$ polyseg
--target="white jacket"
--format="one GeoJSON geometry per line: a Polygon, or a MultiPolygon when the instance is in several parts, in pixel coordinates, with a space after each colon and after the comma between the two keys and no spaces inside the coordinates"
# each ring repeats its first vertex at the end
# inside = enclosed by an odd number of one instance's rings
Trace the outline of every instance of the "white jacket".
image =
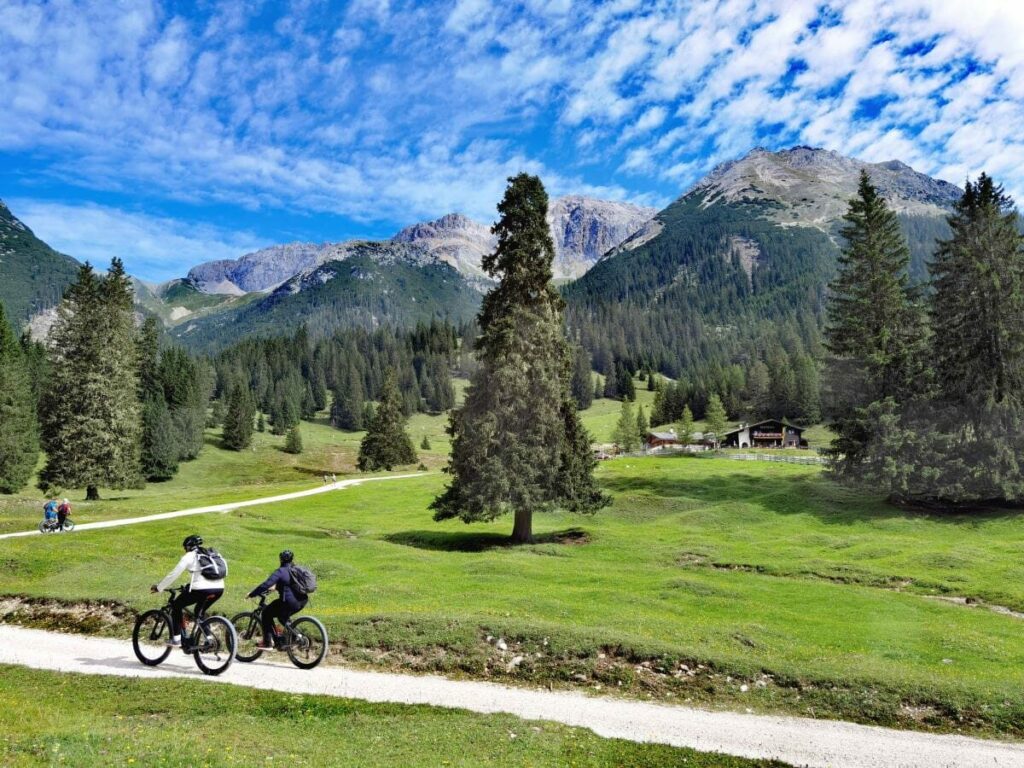
{"type": "Polygon", "coordinates": [[[195,590],[202,590],[225,589],[224,579],[211,580],[207,579],[202,575],[199,563],[199,552],[195,550],[185,553],[176,566],[157,586],[158,591],[163,591],[173,584],[178,577],[187,570],[190,574],[190,589],[195,590]]]}

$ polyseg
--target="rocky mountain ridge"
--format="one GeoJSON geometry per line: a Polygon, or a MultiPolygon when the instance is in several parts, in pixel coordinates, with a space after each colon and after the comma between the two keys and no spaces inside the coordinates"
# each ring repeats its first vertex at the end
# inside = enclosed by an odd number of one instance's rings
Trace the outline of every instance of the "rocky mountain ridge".
{"type": "MultiPolygon", "coordinates": [[[[609,249],[617,245],[651,219],[657,209],[578,196],[553,199],[548,217],[556,252],[553,270],[556,278],[576,278],[583,274],[609,249]]],[[[207,262],[191,268],[187,279],[202,292],[238,295],[251,292],[272,290],[295,276],[314,269],[327,262],[345,260],[357,245],[372,241],[348,241],[340,243],[293,243],[268,247],[233,260],[207,262]]],[[[387,253],[387,245],[416,244],[452,266],[478,287],[485,285],[487,278],[480,266],[482,257],[493,250],[497,242],[489,226],[456,212],[432,221],[418,223],[402,229],[388,241],[380,241],[375,255],[387,253]]],[[[397,257],[410,256],[411,251],[395,251],[397,257]]]]}
{"type": "Polygon", "coordinates": [[[888,204],[898,213],[909,215],[945,215],[962,193],[958,186],[928,176],[897,160],[878,163],[870,163],[826,149],[799,146],[776,152],[757,147],[742,158],[720,164],[688,190],[684,197],[701,194],[704,208],[719,202],[761,200],[771,201],[776,207],[768,215],[785,225],[800,224],[828,228],[843,215],[850,199],[856,195],[860,171],[865,169],[888,204]]]}

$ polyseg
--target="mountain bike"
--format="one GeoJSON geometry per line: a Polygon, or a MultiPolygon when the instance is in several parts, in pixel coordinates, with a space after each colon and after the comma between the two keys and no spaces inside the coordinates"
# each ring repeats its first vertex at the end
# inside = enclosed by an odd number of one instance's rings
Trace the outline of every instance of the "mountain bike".
{"type": "MultiPolygon", "coordinates": [[[[328,637],[326,629],[319,620],[311,616],[302,615],[285,622],[283,632],[276,638],[277,650],[286,652],[292,663],[300,669],[311,669],[317,666],[328,654],[328,637]]],[[[239,661],[248,663],[257,660],[265,651],[256,645],[262,638],[262,615],[266,607],[267,593],[259,595],[259,603],[253,611],[243,612],[233,617],[231,621],[238,636],[238,645],[236,656],[239,661]]]]}
{"type": "MultiPolygon", "coordinates": [[[[192,655],[198,668],[205,674],[214,676],[222,674],[232,663],[239,642],[233,625],[226,617],[218,615],[207,616],[201,606],[195,614],[187,608],[183,611],[182,642],[181,649],[186,653],[192,655]]],[[[157,666],[167,659],[174,647],[166,645],[172,636],[171,605],[175,598],[185,588],[170,588],[167,604],[163,608],[149,610],[139,616],[134,626],[132,638],[134,652],[139,661],[148,666],[157,666]]]]}
{"type": "Polygon", "coordinates": [[[66,517],[62,526],[58,523],[58,519],[44,520],[40,522],[38,528],[41,533],[46,533],[64,531],[69,532],[74,529],[75,524],[70,515],[66,517]]]}

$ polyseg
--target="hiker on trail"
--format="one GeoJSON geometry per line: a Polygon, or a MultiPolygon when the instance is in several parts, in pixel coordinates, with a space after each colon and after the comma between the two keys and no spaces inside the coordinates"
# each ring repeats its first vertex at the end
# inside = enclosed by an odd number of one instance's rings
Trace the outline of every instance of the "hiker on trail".
{"type": "Polygon", "coordinates": [[[280,553],[279,558],[280,567],[273,572],[266,580],[250,592],[247,597],[254,598],[274,588],[279,594],[279,598],[270,603],[262,612],[263,641],[256,646],[265,650],[276,650],[276,638],[277,632],[274,622],[275,618],[284,625],[291,616],[304,608],[308,601],[308,595],[298,590],[293,583],[292,568],[294,556],[291,550],[285,550],[280,553]]]}
{"type": "Polygon", "coordinates": [[[50,499],[44,506],[44,518],[47,522],[51,522],[58,517],[58,501],[50,499]]]}
{"type": "Polygon", "coordinates": [[[188,571],[190,575],[190,584],[172,602],[172,628],[171,637],[167,644],[173,647],[180,647],[183,609],[189,606],[196,606],[195,613],[198,616],[206,612],[223,594],[225,586],[224,581],[227,571],[227,564],[216,550],[204,548],[202,536],[190,535],[184,539],[182,543],[185,553],[171,572],[158,584],[152,586],[151,591],[155,593],[165,590],[184,572],[188,571]]]}
{"type": "Polygon", "coordinates": [[[331,478],[333,483],[337,483],[336,473],[332,473],[331,478]]]}
{"type": "Polygon", "coordinates": [[[57,509],[58,529],[63,529],[66,518],[71,514],[71,506],[68,499],[64,498],[57,509]]]}

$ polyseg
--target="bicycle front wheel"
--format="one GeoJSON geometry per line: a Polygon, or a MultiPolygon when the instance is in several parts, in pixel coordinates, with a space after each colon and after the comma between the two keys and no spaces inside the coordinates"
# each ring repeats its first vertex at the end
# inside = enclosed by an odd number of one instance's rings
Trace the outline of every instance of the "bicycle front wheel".
{"type": "Polygon", "coordinates": [[[169,616],[163,611],[154,609],[141,614],[136,621],[133,631],[132,640],[134,653],[140,662],[148,666],[157,666],[167,658],[171,651],[167,643],[171,636],[171,626],[169,616]]]}
{"type": "Polygon", "coordinates": [[[66,519],[62,527],[62,531],[69,532],[73,530],[76,524],[70,519],[66,519]]]}
{"type": "Polygon", "coordinates": [[[248,663],[256,660],[262,655],[263,651],[257,647],[257,643],[262,639],[262,628],[256,614],[252,612],[245,612],[234,616],[231,621],[236,631],[237,641],[236,657],[239,661],[248,663]]]}
{"type": "Polygon", "coordinates": [[[303,616],[291,622],[291,636],[287,648],[287,654],[294,665],[301,669],[311,669],[317,666],[326,656],[328,652],[328,637],[326,629],[320,621],[310,616],[303,616]]]}
{"type": "Polygon", "coordinates": [[[235,629],[229,620],[221,616],[212,616],[203,620],[195,632],[192,652],[197,665],[204,674],[216,676],[226,671],[233,661],[236,652],[237,640],[235,629]]]}

